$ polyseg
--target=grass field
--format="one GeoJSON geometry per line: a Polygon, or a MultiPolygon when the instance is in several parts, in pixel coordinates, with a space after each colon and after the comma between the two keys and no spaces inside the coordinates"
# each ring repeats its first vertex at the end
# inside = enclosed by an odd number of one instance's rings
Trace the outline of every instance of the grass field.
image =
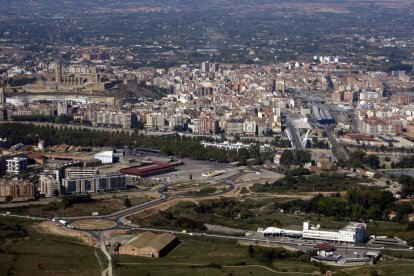
{"type": "Polygon", "coordinates": [[[86,219],[84,220],[79,220],[70,224],[74,227],[78,229],[89,230],[103,230],[116,226],[116,223],[113,221],[102,219],[86,219]]]}
{"type": "Polygon", "coordinates": [[[272,272],[265,267],[266,264],[258,262],[256,259],[249,257],[247,247],[238,246],[235,242],[229,242],[221,240],[214,240],[210,239],[206,240],[184,239],[180,245],[164,258],[156,259],[150,259],[141,257],[125,256],[120,255],[115,257],[120,265],[114,269],[115,275],[201,275],[230,275],[231,272],[234,275],[304,275],[320,270],[310,263],[293,260],[277,260],[270,265],[271,269],[279,273],[272,272]]]}
{"type": "MultiPolygon", "coordinates": [[[[255,230],[272,226],[301,228],[303,224],[303,221],[308,220],[315,224],[322,224],[323,227],[338,229],[346,225],[349,221],[339,221],[335,218],[322,216],[315,214],[295,214],[281,213],[277,211],[273,211],[270,213],[263,213],[258,216],[253,215],[243,219],[239,217],[231,219],[212,213],[196,213],[191,205],[186,206],[186,204],[179,203],[169,209],[174,215],[174,219],[168,219],[165,215],[158,213],[146,218],[133,217],[133,222],[140,225],[150,227],[152,226],[169,229],[175,228],[182,229],[176,224],[176,220],[180,217],[186,217],[196,221],[204,222],[205,223],[230,227],[248,230],[255,230]]],[[[255,205],[251,210],[255,213],[260,213],[255,205]]],[[[247,206],[252,204],[243,203],[243,206],[247,206]]]]}
{"type": "Polygon", "coordinates": [[[22,225],[27,231],[27,236],[16,238],[10,232],[8,236],[2,236],[0,240],[0,275],[96,275],[100,275],[101,269],[99,264],[98,257],[104,268],[108,263],[100,250],[85,245],[75,239],[49,235],[40,234],[33,230],[33,222],[26,220],[7,217],[0,217],[0,223],[15,228],[16,224],[22,225]]]}
{"type": "Polygon", "coordinates": [[[414,231],[412,230],[408,230],[407,228],[407,224],[402,224],[395,222],[390,222],[380,221],[378,222],[373,222],[367,223],[367,231],[371,234],[382,236],[387,236],[392,237],[396,236],[406,241],[413,246],[414,242],[414,231]]]}
{"type": "MultiPolygon", "coordinates": [[[[118,276],[131,275],[149,275],[156,276],[161,275],[176,276],[229,275],[314,275],[320,275],[320,271],[318,267],[309,262],[290,259],[277,260],[270,264],[260,263],[255,259],[248,256],[247,248],[236,245],[234,242],[228,242],[220,240],[198,240],[189,238],[182,240],[182,243],[172,252],[163,258],[157,259],[149,259],[140,257],[126,256],[115,256],[118,263],[115,267],[114,274],[118,276]]],[[[414,267],[414,261],[387,257],[387,261],[382,261],[373,266],[351,267],[326,267],[325,270],[334,272],[337,275],[365,276],[378,275],[386,276],[391,275],[406,276],[413,275],[414,267]]]]}
{"type": "MultiPolygon", "coordinates": [[[[68,208],[61,208],[56,200],[55,207],[51,205],[55,203],[50,203],[47,205],[36,205],[24,206],[12,208],[1,208],[0,204],[0,210],[5,211],[9,211],[14,214],[18,214],[34,216],[45,217],[75,216],[80,216],[91,215],[92,212],[97,212],[102,215],[110,214],[124,209],[126,208],[124,204],[124,198],[120,197],[118,198],[96,199],[90,202],[80,203],[76,203],[72,206],[68,208]]],[[[130,200],[132,205],[137,205],[151,200],[150,198],[144,197],[131,197],[130,200]]]]}
{"type": "Polygon", "coordinates": [[[344,273],[342,275],[365,276],[376,275],[389,276],[409,276],[413,275],[414,269],[414,261],[395,260],[390,262],[384,263],[380,263],[372,267],[348,268],[341,269],[344,273]],[[376,271],[378,273],[373,275],[372,271],[376,271]]]}

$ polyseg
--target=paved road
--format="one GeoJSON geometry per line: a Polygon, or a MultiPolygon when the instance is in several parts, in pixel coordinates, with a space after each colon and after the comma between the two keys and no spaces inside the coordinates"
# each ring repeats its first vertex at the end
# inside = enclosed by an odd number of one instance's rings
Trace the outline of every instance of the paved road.
{"type": "MultiPolygon", "coordinates": [[[[117,212],[107,215],[95,216],[86,216],[66,217],[61,218],[70,222],[78,220],[87,219],[97,219],[99,218],[104,219],[108,219],[116,221],[126,219],[124,218],[140,211],[154,207],[162,203],[178,198],[194,198],[191,196],[172,196],[166,193],[165,191],[168,186],[175,185],[173,184],[165,184],[160,187],[157,191],[160,195],[159,199],[155,199],[117,212]]],[[[240,172],[225,178],[221,178],[220,182],[228,184],[229,188],[222,192],[212,195],[215,197],[229,193],[235,190],[237,187],[236,183],[233,180],[245,174],[245,172],[239,171],[240,172]]]]}
{"type": "Polygon", "coordinates": [[[304,148],[302,142],[300,135],[297,129],[288,121],[286,121],[286,125],[290,134],[291,141],[293,145],[294,149],[302,149],[304,148]]]}
{"type": "MultiPolygon", "coordinates": [[[[236,240],[252,242],[257,242],[290,246],[292,246],[305,251],[314,249],[316,241],[306,240],[308,241],[302,240],[292,239],[280,240],[269,237],[251,237],[232,235],[225,235],[205,233],[193,232],[185,232],[174,230],[163,229],[155,228],[142,227],[124,226],[124,229],[144,231],[149,231],[163,233],[171,233],[177,235],[187,236],[202,237],[208,237],[231,240],[236,240]]],[[[347,249],[350,251],[357,250],[385,250],[381,247],[369,246],[364,246],[344,245],[336,244],[335,246],[336,248],[347,249]]],[[[388,250],[406,252],[412,252],[412,250],[405,248],[398,248],[389,247],[385,248],[388,250]]]]}
{"type": "Polygon", "coordinates": [[[335,152],[337,158],[342,161],[345,162],[346,162],[349,160],[349,156],[346,150],[343,148],[332,134],[330,130],[327,126],[323,126],[323,128],[326,134],[332,145],[332,151],[335,152]]]}

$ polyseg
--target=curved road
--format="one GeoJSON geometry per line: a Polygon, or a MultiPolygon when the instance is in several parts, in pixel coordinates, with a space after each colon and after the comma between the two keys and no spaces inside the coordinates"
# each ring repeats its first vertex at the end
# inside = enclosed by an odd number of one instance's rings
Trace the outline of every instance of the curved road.
{"type": "MultiPolygon", "coordinates": [[[[136,228],[127,225],[126,221],[126,217],[138,212],[148,209],[152,208],[162,203],[178,198],[182,199],[189,198],[194,198],[185,196],[175,197],[170,195],[165,192],[166,188],[175,184],[165,184],[157,189],[157,192],[160,196],[160,198],[131,207],[108,215],[98,216],[89,216],[69,217],[65,217],[61,219],[69,222],[69,224],[74,222],[74,221],[86,219],[107,219],[116,221],[118,224],[112,228],[104,231],[91,231],[81,230],[90,233],[100,242],[100,248],[107,258],[108,260],[108,267],[102,272],[102,276],[113,276],[112,259],[110,254],[107,250],[105,243],[106,239],[107,230],[120,229],[127,229],[131,230],[136,228]]],[[[237,189],[237,185],[233,180],[245,174],[246,173],[241,170],[235,174],[220,180],[220,182],[223,182],[229,185],[229,188],[222,192],[209,197],[215,196],[214,197],[232,192],[237,189]]],[[[41,218],[32,218],[35,219],[43,219],[41,218]]],[[[202,198],[208,198],[207,196],[202,198]]]]}

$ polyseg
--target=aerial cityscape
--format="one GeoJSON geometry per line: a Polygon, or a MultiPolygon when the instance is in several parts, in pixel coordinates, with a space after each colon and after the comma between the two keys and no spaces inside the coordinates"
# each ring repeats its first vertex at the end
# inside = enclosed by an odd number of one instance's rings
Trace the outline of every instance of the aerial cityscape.
{"type": "Polygon", "coordinates": [[[414,275],[414,0],[316,0],[123,0],[0,0],[0,275],[311,275],[348,275],[359,276],[414,275]]]}

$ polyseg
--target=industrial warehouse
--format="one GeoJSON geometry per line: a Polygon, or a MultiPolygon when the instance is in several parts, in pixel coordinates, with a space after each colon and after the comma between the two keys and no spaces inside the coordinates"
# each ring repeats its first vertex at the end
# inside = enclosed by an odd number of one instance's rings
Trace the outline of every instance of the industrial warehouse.
{"type": "Polygon", "coordinates": [[[169,233],[165,233],[158,235],[151,232],[144,232],[139,234],[125,244],[119,247],[119,254],[146,257],[152,257],[157,258],[165,256],[167,254],[179,244],[177,237],[169,233]]]}
{"type": "Polygon", "coordinates": [[[137,166],[132,167],[123,169],[120,170],[120,173],[130,176],[141,178],[148,177],[160,174],[171,172],[176,170],[177,163],[154,162],[153,162],[151,163],[144,163],[137,166]]]}

